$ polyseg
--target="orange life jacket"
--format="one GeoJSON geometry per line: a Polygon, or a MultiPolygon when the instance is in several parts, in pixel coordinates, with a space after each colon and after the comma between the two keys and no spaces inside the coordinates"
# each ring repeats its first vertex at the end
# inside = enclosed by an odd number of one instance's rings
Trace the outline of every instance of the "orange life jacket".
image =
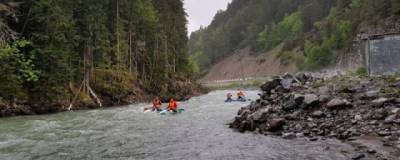
{"type": "Polygon", "coordinates": [[[156,99],[154,99],[153,102],[153,107],[154,107],[158,108],[162,105],[160,100],[156,99]]]}
{"type": "Polygon", "coordinates": [[[237,94],[238,97],[240,97],[244,96],[244,93],[241,91],[240,90],[237,94]]]}
{"type": "Polygon", "coordinates": [[[177,109],[177,105],[176,101],[170,101],[168,107],[168,109],[172,110],[176,110],[177,109]]]}

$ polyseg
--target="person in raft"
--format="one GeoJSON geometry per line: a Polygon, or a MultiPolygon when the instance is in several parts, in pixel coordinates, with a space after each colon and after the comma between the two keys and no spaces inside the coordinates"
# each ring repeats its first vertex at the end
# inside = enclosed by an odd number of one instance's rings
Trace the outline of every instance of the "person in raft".
{"type": "Polygon", "coordinates": [[[239,89],[238,90],[237,95],[238,99],[236,100],[241,101],[246,101],[245,95],[244,92],[239,89]]]}
{"type": "Polygon", "coordinates": [[[231,93],[227,93],[227,100],[226,98],[225,102],[232,102],[233,101],[232,96],[232,94],[231,93]]]}
{"type": "Polygon", "coordinates": [[[171,98],[169,103],[168,106],[167,110],[170,111],[172,111],[176,113],[177,111],[177,106],[178,108],[177,103],[173,98],[171,98]]]}
{"type": "Polygon", "coordinates": [[[161,101],[160,101],[159,97],[156,97],[152,102],[153,104],[152,111],[162,111],[161,107],[162,105],[161,101]]]}

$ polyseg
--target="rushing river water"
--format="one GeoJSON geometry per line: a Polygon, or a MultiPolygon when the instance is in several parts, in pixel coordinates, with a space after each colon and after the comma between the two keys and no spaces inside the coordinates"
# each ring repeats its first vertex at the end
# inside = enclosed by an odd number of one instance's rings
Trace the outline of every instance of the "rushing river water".
{"type": "MultiPolygon", "coordinates": [[[[332,140],[313,142],[308,142],[304,140],[285,140],[275,137],[271,137],[250,133],[242,134],[229,129],[226,124],[234,118],[239,108],[249,103],[223,103],[226,91],[217,91],[203,96],[195,98],[178,104],[187,111],[181,114],[161,116],[155,113],[142,113],[143,108],[150,104],[141,104],[109,109],[84,111],[67,112],[49,115],[6,118],[0,120],[0,160],[7,160],[44,159],[48,160],[67,159],[128,159],[163,160],[176,159],[189,160],[193,159],[208,160],[228,160],[235,159],[242,160],[246,159],[255,160],[341,160],[349,159],[348,152],[352,147],[332,140]]],[[[257,98],[257,91],[248,91],[249,97],[253,99],[257,98]]]]}

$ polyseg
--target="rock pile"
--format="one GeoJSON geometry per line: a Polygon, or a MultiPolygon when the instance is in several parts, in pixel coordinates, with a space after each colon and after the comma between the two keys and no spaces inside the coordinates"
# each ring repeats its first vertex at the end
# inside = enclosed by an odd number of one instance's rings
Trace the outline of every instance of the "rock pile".
{"type": "Polygon", "coordinates": [[[261,86],[262,93],[259,98],[248,106],[241,108],[230,127],[242,132],[249,131],[256,131],[262,134],[271,135],[277,135],[286,138],[306,137],[312,141],[318,140],[321,138],[336,138],[342,140],[354,140],[360,136],[377,136],[382,137],[385,146],[391,146],[400,148],[400,79],[395,77],[379,77],[367,78],[349,77],[343,76],[326,79],[315,77],[308,74],[300,73],[294,75],[287,74],[279,77],[275,77],[261,86]]]}

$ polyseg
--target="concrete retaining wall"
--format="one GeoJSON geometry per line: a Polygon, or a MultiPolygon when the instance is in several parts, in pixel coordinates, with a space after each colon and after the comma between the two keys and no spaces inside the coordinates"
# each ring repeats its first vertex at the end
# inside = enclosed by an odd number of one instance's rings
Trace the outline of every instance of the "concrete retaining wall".
{"type": "Polygon", "coordinates": [[[393,35],[388,35],[376,36],[366,40],[362,41],[360,47],[360,51],[363,56],[364,63],[367,68],[370,75],[384,75],[400,73],[400,34],[391,34],[393,35]]]}

